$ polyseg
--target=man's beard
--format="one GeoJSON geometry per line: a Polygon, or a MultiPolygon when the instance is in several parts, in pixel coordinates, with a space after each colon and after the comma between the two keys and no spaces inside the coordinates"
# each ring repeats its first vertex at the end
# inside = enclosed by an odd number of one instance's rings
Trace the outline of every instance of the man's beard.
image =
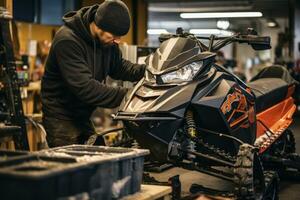
{"type": "Polygon", "coordinates": [[[94,38],[97,43],[101,44],[102,47],[109,47],[114,45],[114,43],[112,42],[107,43],[103,41],[98,37],[97,36],[94,38]]]}

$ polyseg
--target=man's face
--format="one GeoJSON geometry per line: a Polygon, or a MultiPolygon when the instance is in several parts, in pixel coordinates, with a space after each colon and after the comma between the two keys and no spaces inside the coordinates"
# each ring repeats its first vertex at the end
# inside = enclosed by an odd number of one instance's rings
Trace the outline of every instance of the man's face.
{"type": "Polygon", "coordinates": [[[121,37],[119,36],[114,36],[112,33],[106,32],[96,26],[95,23],[92,23],[91,26],[91,32],[94,38],[98,40],[105,46],[109,46],[115,44],[119,44],[121,40],[121,37]]]}

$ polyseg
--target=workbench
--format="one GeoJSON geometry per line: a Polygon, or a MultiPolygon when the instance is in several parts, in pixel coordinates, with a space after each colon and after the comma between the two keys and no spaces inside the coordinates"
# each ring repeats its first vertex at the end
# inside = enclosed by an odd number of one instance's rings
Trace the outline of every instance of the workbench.
{"type": "Polygon", "coordinates": [[[132,195],[127,196],[121,199],[124,200],[154,200],[158,199],[165,200],[170,200],[171,198],[171,191],[172,191],[171,187],[167,186],[151,185],[141,185],[141,191],[132,195]]]}

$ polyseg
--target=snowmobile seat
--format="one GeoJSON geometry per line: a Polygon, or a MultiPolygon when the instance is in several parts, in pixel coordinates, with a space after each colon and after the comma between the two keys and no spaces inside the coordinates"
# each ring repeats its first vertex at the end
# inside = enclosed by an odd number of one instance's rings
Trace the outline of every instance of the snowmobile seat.
{"type": "Polygon", "coordinates": [[[288,91],[288,86],[289,86],[287,82],[280,78],[262,78],[248,83],[247,85],[251,88],[254,93],[256,97],[256,112],[258,113],[265,110],[270,107],[280,102],[285,99],[288,91]]]}

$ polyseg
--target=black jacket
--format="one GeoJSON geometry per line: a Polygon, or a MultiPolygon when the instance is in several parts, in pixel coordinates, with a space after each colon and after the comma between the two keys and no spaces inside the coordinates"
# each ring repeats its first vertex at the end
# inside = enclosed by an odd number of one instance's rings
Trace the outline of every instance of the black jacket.
{"type": "Polygon", "coordinates": [[[85,7],[76,12],[71,12],[66,14],[63,19],[65,23],[56,34],[53,41],[45,67],[45,73],[42,79],[42,97],[43,111],[45,115],[52,116],[57,118],[66,119],[84,118],[89,117],[96,107],[114,108],[120,104],[127,90],[125,88],[108,86],[104,84],[107,75],[116,80],[138,81],[144,76],[145,66],[134,64],[123,59],[118,46],[116,45],[105,47],[91,37],[89,26],[98,5],[90,7],[85,7]]]}

